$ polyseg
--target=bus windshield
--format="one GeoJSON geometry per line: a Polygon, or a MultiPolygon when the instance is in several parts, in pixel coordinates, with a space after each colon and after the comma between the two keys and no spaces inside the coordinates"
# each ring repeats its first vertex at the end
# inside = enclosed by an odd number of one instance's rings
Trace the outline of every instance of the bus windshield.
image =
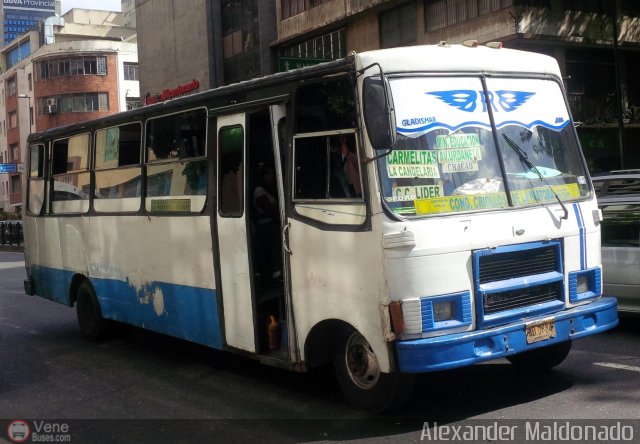
{"type": "Polygon", "coordinates": [[[397,122],[397,142],[392,152],[378,161],[383,199],[394,214],[410,217],[466,211],[477,211],[575,200],[589,196],[590,192],[584,164],[560,86],[556,81],[545,79],[490,77],[486,79],[486,92],[480,77],[452,77],[429,77],[395,78],[390,81],[397,122]]]}

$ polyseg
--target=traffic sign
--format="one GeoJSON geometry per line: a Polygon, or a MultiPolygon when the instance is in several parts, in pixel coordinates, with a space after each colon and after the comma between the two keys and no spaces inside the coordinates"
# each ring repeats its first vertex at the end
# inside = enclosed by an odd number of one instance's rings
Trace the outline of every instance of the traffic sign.
{"type": "Polygon", "coordinates": [[[15,173],[20,172],[18,168],[18,164],[14,163],[0,163],[0,173],[15,173]]]}

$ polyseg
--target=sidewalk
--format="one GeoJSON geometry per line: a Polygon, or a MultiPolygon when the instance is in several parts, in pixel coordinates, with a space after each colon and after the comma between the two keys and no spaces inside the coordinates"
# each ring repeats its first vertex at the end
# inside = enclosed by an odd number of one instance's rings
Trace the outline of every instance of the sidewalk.
{"type": "Polygon", "coordinates": [[[22,245],[11,245],[5,244],[7,245],[2,244],[1,246],[0,244],[0,252],[13,252],[24,253],[24,246],[22,245]]]}

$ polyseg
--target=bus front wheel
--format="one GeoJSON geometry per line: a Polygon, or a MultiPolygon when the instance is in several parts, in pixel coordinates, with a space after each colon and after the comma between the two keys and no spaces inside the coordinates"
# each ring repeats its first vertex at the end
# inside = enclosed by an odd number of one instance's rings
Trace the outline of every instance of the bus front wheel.
{"type": "Polygon", "coordinates": [[[568,355],[571,349],[572,341],[565,341],[546,346],[529,351],[509,356],[507,358],[512,364],[521,369],[529,371],[542,371],[549,370],[563,362],[568,355]]]}
{"type": "Polygon", "coordinates": [[[108,331],[109,321],[103,318],[100,306],[94,290],[90,282],[86,280],[80,284],[77,295],[76,308],[78,322],[81,333],[86,339],[93,341],[98,341],[104,338],[108,331]]]}
{"type": "Polygon", "coordinates": [[[344,397],[354,408],[375,412],[382,412],[396,410],[406,403],[412,392],[414,381],[414,375],[396,372],[392,373],[381,373],[376,355],[367,341],[358,331],[349,328],[344,330],[339,335],[334,357],[334,365],[337,379],[344,397]]]}

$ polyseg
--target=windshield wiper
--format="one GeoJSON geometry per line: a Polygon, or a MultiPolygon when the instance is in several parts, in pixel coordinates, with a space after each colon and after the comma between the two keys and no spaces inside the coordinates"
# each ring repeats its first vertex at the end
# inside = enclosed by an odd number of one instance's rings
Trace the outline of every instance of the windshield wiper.
{"type": "Polygon", "coordinates": [[[552,192],[555,198],[562,208],[564,212],[564,216],[561,217],[561,219],[568,219],[568,210],[563,201],[559,197],[555,191],[536,167],[528,158],[527,154],[522,149],[518,144],[507,135],[503,133],[503,137],[504,137],[508,144],[518,155],[521,161],[537,175],[552,192]]]}

